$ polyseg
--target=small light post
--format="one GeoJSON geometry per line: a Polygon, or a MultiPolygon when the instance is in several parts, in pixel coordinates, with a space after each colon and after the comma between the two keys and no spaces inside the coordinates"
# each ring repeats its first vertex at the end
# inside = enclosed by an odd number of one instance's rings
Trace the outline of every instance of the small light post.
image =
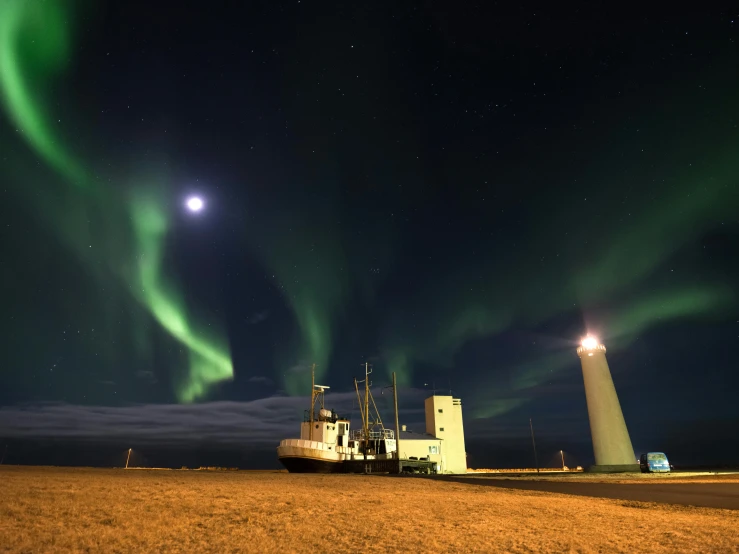
{"type": "Polygon", "coordinates": [[[562,470],[565,471],[565,463],[563,454],[563,450],[560,450],[561,457],[562,461],[562,470]]]}
{"type": "Polygon", "coordinates": [[[537,473],[539,473],[539,469],[538,458],[536,449],[534,432],[533,427],[532,419],[530,417],[530,423],[531,435],[534,453],[535,459],[536,469],[537,473]]]}
{"type": "Polygon", "coordinates": [[[128,469],[129,462],[132,449],[130,448],[129,448],[126,462],[125,469],[128,469]]]}

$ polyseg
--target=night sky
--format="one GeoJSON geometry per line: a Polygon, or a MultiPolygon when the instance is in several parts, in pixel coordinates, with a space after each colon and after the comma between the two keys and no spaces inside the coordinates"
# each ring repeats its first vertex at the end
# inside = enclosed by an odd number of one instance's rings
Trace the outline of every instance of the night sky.
{"type": "Polygon", "coordinates": [[[608,359],[636,453],[664,450],[674,464],[739,463],[739,371],[739,11],[626,10],[603,3],[488,6],[483,2],[328,2],[308,0],[227,3],[41,0],[1,0],[0,5],[0,281],[4,295],[0,312],[0,446],[9,445],[5,463],[116,464],[131,445],[144,464],[274,466],[279,440],[297,436],[310,389],[309,363],[317,363],[317,382],[332,386],[327,403],[359,421],[352,384],[370,360],[380,408],[392,422],[391,402],[380,391],[397,371],[402,407],[401,422],[423,431],[423,398],[434,391],[462,398],[470,467],[532,466],[528,418],[533,418],[541,461],[554,464],[562,448],[574,466],[593,463],[586,404],[576,347],[585,333],[595,333],[608,348],[608,359]],[[185,206],[194,194],[204,202],[198,213],[185,206]]]}

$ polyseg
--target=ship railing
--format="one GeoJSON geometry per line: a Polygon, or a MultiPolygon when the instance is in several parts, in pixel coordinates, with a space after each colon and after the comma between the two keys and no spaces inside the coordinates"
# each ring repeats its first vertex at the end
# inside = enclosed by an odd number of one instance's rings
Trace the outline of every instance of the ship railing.
{"type": "MultiPolygon", "coordinates": [[[[369,440],[394,439],[394,430],[390,429],[384,429],[380,430],[369,430],[369,440]]],[[[361,441],[365,439],[364,429],[355,429],[351,431],[351,438],[354,440],[361,441]]]]}
{"type": "Polygon", "coordinates": [[[313,441],[301,439],[285,439],[280,442],[280,446],[288,447],[286,446],[315,449],[318,450],[333,451],[333,446],[322,442],[317,441],[313,441]]]}

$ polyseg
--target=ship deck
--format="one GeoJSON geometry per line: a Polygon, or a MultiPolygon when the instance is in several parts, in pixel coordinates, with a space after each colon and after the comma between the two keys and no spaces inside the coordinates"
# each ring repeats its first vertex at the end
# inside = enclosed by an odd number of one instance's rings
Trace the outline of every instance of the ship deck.
{"type": "Polygon", "coordinates": [[[436,474],[436,463],[423,460],[401,460],[401,470],[399,470],[398,464],[398,460],[393,459],[385,460],[368,460],[356,459],[344,461],[344,467],[343,472],[348,473],[388,473],[395,474],[404,472],[413,473],[419,473],[436,474]]]}

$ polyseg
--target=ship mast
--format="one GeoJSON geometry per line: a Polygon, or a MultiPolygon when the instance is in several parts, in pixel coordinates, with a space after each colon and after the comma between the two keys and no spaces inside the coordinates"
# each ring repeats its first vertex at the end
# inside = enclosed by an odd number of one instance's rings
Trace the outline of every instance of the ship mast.
{"type": "Polygon", "coordinates": [[[364,407],[365,419],[364,423],[365,453],[369,443],[369,375],[371,372],[367,361],[365,364],[365,386],[364,407]]]}
{"type": "Polygon", "coordinates": [[[365,413],[363,407],[362,399],[358,389],[358,385],[359,381],[355,378],[354,379],[355,389],[357,396],[358,405],[362,422],[362,427],[363,433],[365,428],[365,413]]]}
{"type": "Polygon", "coordinates": [[[361,440],[363,456],[365,463],[365,473],[369,472],[368,467],[366,464],[367,458],[367,454],[370,444],[370,428],[369,411],[370,389],[369,376],[371,373],[370,365],[367,361],[365,364],[364,395],[363,399],[360,393],[358,386],[359,381],[355,378],[354,381],[362,423],[362,427],[361,440]]]}

